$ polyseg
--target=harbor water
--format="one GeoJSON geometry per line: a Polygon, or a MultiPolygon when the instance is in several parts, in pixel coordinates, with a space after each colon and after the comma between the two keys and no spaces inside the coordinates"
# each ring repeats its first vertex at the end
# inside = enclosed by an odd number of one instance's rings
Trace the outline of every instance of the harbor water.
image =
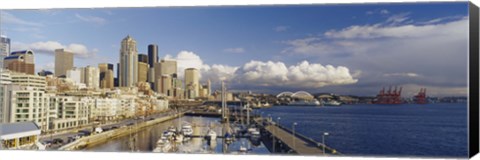
{"type": "Polygon", "coordinates": [[[278,120],[280,124],[288,128],[293,128],[292,125],[296,121],[295,132],[311,137],[317,141],[322,143],[322,134],[327,131],[329,136],[324,136],[325,144],[338,150],[343,154],[353,156],[357,155],[368,156],[403,156],[426,157],[466,157],[468,153],[467,126],[467,103],[461,103],[439,104],[421,105],[413,104],[391,105],[350,105],[318,107],[306,106],[276,106],[258,110],[256,111],[264,116],[270,115],[276,121],[278,120]]]}
{"type": "MultiPolygon", "coordinates": [[[[219,135],[222,133],[222,126],[218,118],[196,117],[184,116],[184,117],[161,123],[148,127],[136,133],[126,136],[111,140],[103,144],[83,149],[89,151],[112,152],[151,152],[155,149],[157,141],[161,136],[163,132],[167,130],[170,126],[174,126],[180,128],[183,123],[195,124],[193,128],[193,135],[205,135],[210,127],[219,135]]],[[[223,142],[221,138],[217,138],[213,143],[202,138],[193,138],[189,141],[179,146],[177,153],[223,153],[223,142]]],[[[238,153],[241,146],[245,147],[249,149],[248,154],[268,154],[269,152],[266,147],[262,144],[251,143],[247,138],[241,138],[228,145],[227,153],[231,153],[233,154],[238,153]]]]}

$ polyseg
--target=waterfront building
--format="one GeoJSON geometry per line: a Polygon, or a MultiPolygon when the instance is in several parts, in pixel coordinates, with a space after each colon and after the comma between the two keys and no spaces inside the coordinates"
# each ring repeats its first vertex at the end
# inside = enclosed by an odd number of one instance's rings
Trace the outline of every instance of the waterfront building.
{"type": "Polygon", "coordinates": [[[0,68],[3,68],[4,66],[3,62],[5,57],[9,56],[10,52],[11,45],[10,44],[10,39],[4,35],[1,35],[1,32],[0,34],[0,68]]]}
{"type": "Polygon", "coordinates": [[[11,105],[10,101],[11,97],[11,91],[14,90],[19,90],[20,88],[20,86],[11,84],[0,84],[0,123],[9,123],[11,115],[10,116],[11,110],[11,105]]]}
{"type": "Polygon", "coordinates": [[[0,123],[0,149],[38,149],[37,145],[38,143],[38,138],[41,133],[40,127],[34,122],[19,122],[15,123],[0,123]]]}
{"type": "Polygon", "coordinates": [[[154,44],[150,44],[149,46],[148,44],[148,62],[150,69],[149,67],[148,78],[148,82],[153,83],[155,83],[155,71],[154,66],[158,61],[158,46],[154,44]]]}
{"type": "Polygon", "coordinates": [[[114,64],[102,63],[98,65],[98,66],[100,73],[100,88],[104,88],[113,89],[114,85],[113,65],[114,64]]]}
{"type": "Polygon", "coordinates": [[[131,37],[128,35],[127,37],[122,40],[121,44],[120,55],[119,76],[119,86],[124,87],[131,87],[135,86],[138,81],[138,53],[136,45],[136,41],[131,37]]]}
{"type": "Polygon", "coordinates": [[[194,68],[189,68],[185,69],[185,89],[186,95],[185,97],[189,99],[193,99],[199,96],[199,86],[200,88],[199,79],[199,73],[198,69],[194,68]]]}
{"type": "Polygon", "coordinates": [[[45,91],[47,85],[46,82],[46,77],[35,75],[23,73],[14,72],[10,72],[10,75],[12,84],[29,87],[35,90],[45,91]]]}
{"type": "Polygon", "coordinates": [[[25,50],[23,51],[17,51],[13,52],[8,56],[3,59],[3,67],[9,70],[16,72],[31,74],[35,74],[34,55],[33,51],[29,50],[25,50]]]}
{"type": "Polygon", "coordinates": [[[104,122],[107,121],[111,120],[115,120],[119,118],[120,111],[118,110],[120,103],[119,99],[106,97],[107,98],[100,98],[98,97],[94,99],[94,103],[93,107],[90,108],[91,116],[94,120],[99,120],[104,122]]]}
{"type": "Polygon", "coordinates": [[[8,100],[10,103],[10,118],[9,122],[11,123],[16,122],[20,122],[33,121],[40,125],[41,130],[46,130],[49,123],[48,118],[48,111],[50,103],[49,99],[44,91],[36,90],[31,87],[21,86],[23,87],[13,89],[9,92],[10,96],[8,100]]]}
{"type": "Polygon", "coordinates": [[[56,108],[56,118],[52,122],[50,128],[56,131],[61,130],[83,126],[89,123],[89,107],[90,103],[84,99],[74,96],[54,96],[50,98],[51,104],[50,108],[56,108]]]}
{"type": "Polygon", "coordinates": [[[55,67],[54,65],[55,71],[55,76],[58,77],[65,77],[66,75],[67,70],[73,69],[74,65],[74,56],[73,52],[65,50],[66,49],[56,49],[55,52],[55,67]]]}
{"type": "Polygon", "coordinates": [[[98,89],[99,87],[99,83],[100,77],[99,69],[96,67],[90,66],[88,66],[83,68],[83,79],[84,80],[81,82],[85,84],[87,88],[94,89],[98,89]]]}
{"type": "Polygon", "coordinates": [[[148,78],[148,72],[149,68],[148,63],[140,62],[139,60],[138,65],[138,82],[147,82],[148,78]]]}

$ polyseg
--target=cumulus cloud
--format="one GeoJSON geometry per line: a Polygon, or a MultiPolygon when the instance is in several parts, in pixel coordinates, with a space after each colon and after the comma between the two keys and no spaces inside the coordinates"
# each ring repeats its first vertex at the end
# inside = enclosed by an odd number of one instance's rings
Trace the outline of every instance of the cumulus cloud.
{"type": "Polygon", "coordinates": [[[77,13],[76,15],[75,13],[75,17],[85,22],[93,23],[98,25],[102,25],[106,23],[106,20],[104,18],[93,16],[83,16],[77,13]]]}
{"type": "MultiPolygon", "coordinates": [[[[323,60],[336,64],[346,64],[350,68],[360,69],[362,74],[357,77],[362,80],[356,84],[358,94],[366,94],[360,90],[370,90],[375,92],[380,85],[403,84],[411,84],[441,88],[445,90],[449,88],[461,88],[466,89],[467,83],[468,36],[468,18],[464,16],[441,17],[421,22],[411,22],[406,13],[401,16],[391,16],[384,21],[376,24],[359,24],[327,31],[319,35],[284,41],[285,47],[282,52],[296,57],[323,60]]],[[[354,89],[342,89],[350,94],[354,89]]],[[[337,92],[341,89],[326,87],[337,92]]]]}
{"type": "Polygon", "coordinates": [[[350,84],[355,83],[359,80],[353,78],[348,68],[343,66],[335,67],[331,65],[322,66],[321,64],[311,63],[304,61],[295,65],[288,66],[284,63],[279,61],[276,62],[270,61],[265,62],[261,61],[251,61],[239,67],[220,64],[209,65],[204,63],[200,56],[190,51],[181,51],[176,56],[166,55],[165,59],[173,59],[177,60],[178,72],[180,78],[184,77],[184,70],[187,68],[196,68],[200,70],[201,81],[211,80],[215,84],[221,81],[227,81],[234,88],[239,86],[256,87],[288,87],[311,88],[319,88],[325,86],[350,84]]]}
{"type": "Polygon", "coordinates": [[[177,72],[179,77],[182,78],[184,77],[184,73],[185,69],[190,68],[195,68],[199,70],[200,72],[200,76],[202,81],[205,81],[209,79],[213,82],[218,82],[222,80],[230,80],[234,73],[236,69],[236,67],[234,67],[226,65],[214,64],[211,66],[207,64],[204,64],[203,60],[196,53],[189,51],[180,51],[176,56],[168,55],[167,55],[163,58],[168,59],[172,59],[177,61],[177,72]]]}
{"type": "Polygon", "coordinates": [[[74,53],[75,57],[82,58],[87,58],[94,57],[98,51],[98,49],[88,49],[85,45],[76,43],[72,43],[67,45],[61,44],[60,42],[54,41],[42,41],[40,42],[36,42],[28,44],[18,42],[14,42],[12,45],[12,49],[13,51],[18,50],[25,50],[29,49],[34,51],[35,53],[44,54],[54,54],[55,49],[59,49],[63,48],[74,53]]]}
{"type": "Polygon", "coordinates": [[[244,53],[245,51],[245,49],[240,47],[236,47],[238,48],[230,48],[224,49],[224,52],[235,53],[244,53]]]}
{"type": "Polygon", "coordinates": [[[273,28],[274,31],[279,32],[283,32],[287,31],[290,27],[288,26],[277,26],[273,28]]]}
{"type": "Polygon", "coordinates": [[[303,61],[295,65],[288,66],[281,62],[275,62],[269,61],[265,62],[259,61],[250,61],[237,70],[234,81],[245,83],[255,86],[262,86],[266,87],[270,86],[279,87],[316,88],[333,85],[343,85],[356,83],[359,79],[354,79],[350,73],[348,68],[341,66],[336,67],[329,65],[324,66],[320,64],[310,63],[307,61],[303,61]]]}

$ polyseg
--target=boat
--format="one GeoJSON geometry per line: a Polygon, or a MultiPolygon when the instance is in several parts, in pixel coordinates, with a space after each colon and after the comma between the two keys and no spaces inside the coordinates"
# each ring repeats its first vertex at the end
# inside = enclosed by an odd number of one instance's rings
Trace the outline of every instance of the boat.
{"type": "Polygon", "coordinates": [[[175,133],[174,136],[174,141],[177,143],[182,143],[184,141],[184,137],[183,134],[181,134],[175,133]]]}
{"type": "Polygon", "coordinates": [[[260,106],[264,107],[262,108],[267,108],[272,106],[272,104],[270,104],[267,102],[266,102],[260,106]]]}
{"type": "Polygon", "coordinates": [[[240,146],[239,151],[241,153],[246,153],[247,152],[247,148],[243,146],[240,146]]]}
{"type": "Polygon", "coordinates": [[[156,148],[152,151],[155,152],[164,152],[162,153],[168,152],[170,151],[172,147],[167,137],[162,136],[157,142],[156,144],[156,148]]]}
{"type": "Polygon", "coordinates": [[[211,129],[207,132],[207,137],[206,135],[207,140],[208,140],[212,141],[216,139],[217,136],[216,132],[211,129]]]}
{"type": "Polygon", "coordinates": [[[334,100],[329,100],[331,101],[327,101],[322,104],[325,106],[340,106],[341,104],[342,103],[334,100]]]}
{"type": "Polygon", "coordinates": [[[185,125],[183,125],[181,131],[182,134],[184,135],[183,140],[183,141],[187,141],[190,140],[190,136],[194,135],[193,134],[193,130],[191,125],[187,124],[185,125]]]}
{"type": "Polygon", "coordinates": [[[293,101],[287,104],[290,106],[320,106],[321,104],[318,100],[314,99],[315,100],[303,100],[293,101]]]}

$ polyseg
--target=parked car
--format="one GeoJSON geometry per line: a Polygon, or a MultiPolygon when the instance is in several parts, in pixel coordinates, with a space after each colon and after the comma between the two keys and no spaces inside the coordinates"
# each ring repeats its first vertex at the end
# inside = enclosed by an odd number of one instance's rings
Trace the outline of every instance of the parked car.
{"type": "Polygon", "coordinates": [[[71,136],[67,138],[67,143],[68,143],[72,142],[76,140],[75,136],[71,136]]]}
{"type": "Polygon", "coordinates": [[[56,138],[54,139],[53,140],[53,144],[63,144],[64,141],[62,140],[64,139],[56,138]]]}
{"type": "Polygon", "coordinates": [[[118,129],[118,127],[117,126],[113,126],[112,125],[111,130],[118,129]]]}
{"type": "Polygon", "coordinates": [[[80,130],[82,131],[78,131],[78,133],[84,133],[85,136],[87,136],[91,135],[91,131],[85,130],[80,130]]]}
{"type": "Polygon", "coordinates": [[[103,131],[104,130],[100,127],[96,127],[98,128],[95,128],[95,133],[102,133],[103,131]]]}

